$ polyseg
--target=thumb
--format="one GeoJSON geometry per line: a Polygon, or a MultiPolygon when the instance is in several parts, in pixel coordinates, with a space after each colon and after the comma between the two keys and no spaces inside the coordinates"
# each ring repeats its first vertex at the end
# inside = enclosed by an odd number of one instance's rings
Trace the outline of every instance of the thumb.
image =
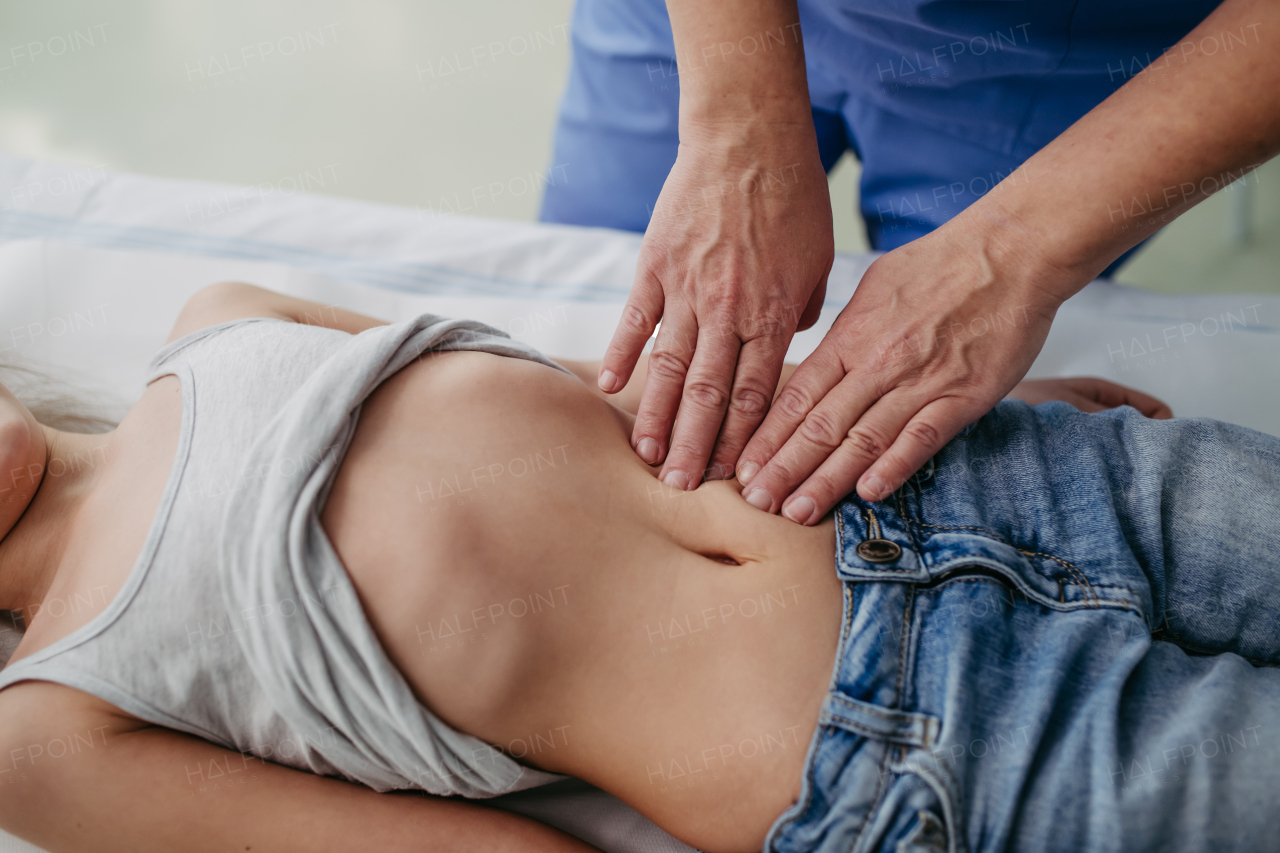
{"type": "Polygon", "coordinates": [[[626,385],[644,347],[664,313],[665,297],[660,281],[645,269],[638,272],[620,320],[600,366],[599,387],[607,393],[615,393],[626,385]]]}

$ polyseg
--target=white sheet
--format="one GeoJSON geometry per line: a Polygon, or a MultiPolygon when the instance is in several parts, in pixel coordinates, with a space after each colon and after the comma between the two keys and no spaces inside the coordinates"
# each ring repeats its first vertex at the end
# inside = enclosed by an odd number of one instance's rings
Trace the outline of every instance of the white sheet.
{"type": "MultiPolygon", "coordinates": [[[[640,237],[609,230],[473,219],[301,194],[285,196],[274,190],[139,177],[0,156],[0,241],[45,240],[42,283],[50,301],[45,307],[11,293],[0,296],[1,317],[37,323],[55,316],[57,300],[82,301],[81,312],[110,287],[110,299],[137,312],[128,327],[161,335],[162,314],[203,281],[235,276],[396,318],[422,304],[442,313],[467,313],[503,326],[554,356],[590,358],[602,353],[631,282],[640,237]],[[121,284],[75,266],[102,263],[123,277],[134,263],[140,276],[121,284]],[[71,245],[135,252],[133,262],[73,253],[71,245]],[[185,256],[189,265],[154,254],[185,256]]],[[[1165,398],[1179,415],[1206,415],[1280,435],[1280,372],[1274,370],[1280,314],[1280,296],[1167,296],[1097,281],[1064,305],[1031,376],[1090,374],[1115,379],[1165,398]]],[[[795,361],[810,353],[850,295],[874,255],[841,255],[835,261],[822,317],[813,330],[797,335],[787,357],[795,361]]]]}
{"type": "MultiPolygon", "coordinates": [[[[424,215],[408,210],[349,201],[125,175],[0,156],[0,356],[32,356],[76,373],[114,398],[114,413],[121,414],[142,390],[143,364],[164,338],[182,303],[199,287],[218,280],[239,279],[395,321],[423,311],[485,320],[555,357],[596,358],[603,353],[629,288],[639,244],[637,235],[602,230],[424,215]]],[[[1182,416],[1212,416],[1280,436],[1280,296],[1162,296],[1099,281],[1064,305],[1031,376],[1091,374],[1114,379],[1160,396],[1182,416]]],[[[525,797],[519,808],[572,831],[609,852],[648,853],[690,850],[617,801],[582,786],[525,797]]],[[[837,257],[820,322],[794,339],[787,358],[796,362],[811,352],[847,300],[874,255],[837,257]]],[[[35,849],[0,832],[0,853],[35,849]]],[[[0,628],[0,651],[13,642],[0,628]]]]}

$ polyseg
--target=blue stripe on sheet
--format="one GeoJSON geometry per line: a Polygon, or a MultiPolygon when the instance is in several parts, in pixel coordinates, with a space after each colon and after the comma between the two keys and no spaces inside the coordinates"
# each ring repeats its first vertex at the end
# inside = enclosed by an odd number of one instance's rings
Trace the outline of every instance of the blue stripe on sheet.
{"type": "MultiPolygon", "coordinates": [[[[558,299],[589,303],[620,303],[626,300],[630,287],[590,283],[579,284],[520,280],[429,263],[361,258],[265,241],[203,234],[145,226],[98,223],[11,209],[0,211],[0,241],[43,238],[109,249],[157,251],[275,263],[311,270],[338,279],[419,295],[480,296],[533,299],[558,299]]],[[[1132,311],[1109,314],[1110,318],[1165,325],[1186,322],[1184,317],[1132,311]]],[[[1276,334],[1280,329],[1273,325],[1261,324],[1232,329],[1253,334],[1276,334]]],[[[846,302],[829,291],[823,309],[842,309],[846,302]]],[[[1264,303],[1275,297],[1262,296],[1264,303]]],[[[1209,297],[1208,293],[1191,296],[1209,297]]]]}
{"type": "Polygon", "coordinates": [[[427,263],[362,258],[255,240],[200,234],[160,228],[89,222],[31,212],[0,211],[0,240],[49,239],[109,249],[160,251],[275,263],[308,269],[336,278],[386,289],[423,295],[490,296],[512,298],[565,299],[574,301],[618,303],[625,301],[630,288],[611,285],[519,280],[427,263]]]}

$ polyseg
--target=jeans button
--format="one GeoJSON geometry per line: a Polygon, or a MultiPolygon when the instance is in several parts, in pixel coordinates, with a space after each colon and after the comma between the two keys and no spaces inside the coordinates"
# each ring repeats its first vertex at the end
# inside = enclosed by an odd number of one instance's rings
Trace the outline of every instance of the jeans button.
{"type": "Polygon", "coordinates": [[[902,555],[902,549],[898,544],[889,540],[881,539],[869,539],[859,543],[856,548],[857,555],[864,560],[871,563],[886,563],[895,561],[902,555]]]}

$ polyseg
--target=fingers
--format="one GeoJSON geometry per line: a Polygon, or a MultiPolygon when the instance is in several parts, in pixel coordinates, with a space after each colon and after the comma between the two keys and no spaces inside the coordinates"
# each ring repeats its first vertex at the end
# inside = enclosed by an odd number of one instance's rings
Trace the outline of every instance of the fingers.
{"type": "MultiPolygon", "coordinates": [[[[808,415],[846,375],[838,358],[829,357],[823,345],[819,349],[805,359],[792,375],[769,409],[765,418],[743,449],[737,464],[737,477],[744,486],[751,483],[759,471],[772,460],[808,415]]],[[[755,505],[771,513],[778,503],[763,493],[766,497],[757,497],[755,505]]],[[[750,493],[750,489],[744,491],[744,496],[750,493]]]]}
{"type": "MultiPolygon", "coordinates": [[[[793,521],[805,525],[817,523],[839,500],[850,492],[863,474],[882,456],[919,408],[919,403],[914,394],[892,392],[873,404],[847,432],[843,441],[817,468],[783,504],[781,513],[793,521]]],[[[883,494],[888,495],[893,489],[886,487],[883,494]]]]}
{"type": "MultiPolygon", "coordinates": [[[[883,500],[898,488],[933,456],[965,425],[980,416],[986,410],[972,399],[949,397],[938,398],[919,409],[920,392],[904,390],[881,397],[847,432],[845,438],[803,482],[782,505],[782,515],[805,525],[817,523],[857,484],[859,496],[868,501],[883,500]]],[[[805,466],[788,457],[791,446],[790,441],[744,493],[749,503],[768,511],[774,502],[773,495],[787,492],[775,490],[774,482],[784,483],[805,466]],[[775,481],[772,469],[775,463],[792,467],[791,477],[784,476],[775,481]],[[763,506],[763,499],[751,500],[751,493],[756,488],[770,497],[770,507],[763,506]]]]}
{"type": "Polygon", "coordinates": [[[1071,391],[1067,391],[1062,394],[1062,401],[1068,403],[1083,412],[1088,413],[1094,413],[1103,411],[1109,407],[1101,403],[1090,397],[1071,391]]]}
{"type": "Polygon", "coordinates": [[[788,344],[783,336],[770,335],[746,341],[737,355],[737,365],[726,416],[708,466],[706,479],[722,479],[731,477],[743,448],[768,411],[780,375],[788,344]]]}
{"type": "Polygon", "coordinates": [[[754,506],[771,512],[780,505],[783,513],[793,520],[806,524],[826,501],[832,502],[851,488],[857,477],[887,449],[893,437],[914,411],[904,404],[904,395],[890,395],[876,403],[878,418],[862,415],[875,400],[875,391],[865,381],[848,375],[806,414],[782,447],[744,489],[744,498],[754,506]],[[808,487],[782,502],[802,482],[808,487]],[[824,474],[811,477],[825,463],[829,463],[824,474]],[[833,499],[830,494],[842,488],[833,499]]]}
{"type": "Polygon", "coordinates": [[[1173,417],[1171,409],[1162,401],[1135,389],[1109,382],[1105,380],[1098,380],[1101,392],[1098,400],[1108,407],[1113,407],[1123,405],[1129,405],[1136,409],[1146,416],[1152,418],[1168,419],[1173,417]],[[1119,396],[1113,396],[1117,391],[1119,396]]]}
{"type": "MultiPolygon", "coordinates": [[[[647,465],[656,465],[664,459],[694,353],[698,333],[696,320],[691,311],[679,303],[666,306],[666,315],[649,357],[646,380],[632,435],[632,446],[647,465]]],[[[731,365],[724,375],[731,375],[731,365]]]]}
{"type": "Polygon", "coordinates": [[[858,484],[858,494],[865,500],[881,500],[893,492],[918,470],[966,425],[984,414],[989,407],[976,404],[974,400],[960,397],[942,397],[929,403],[910,419],[887,452],[882,455],[862,477],[858,484]]]}
{"type": "Polygon", "coordinates": [[[598,386],[607,393],[615,393],[625,387],[644,347],[663,316],[665,297],[660,282],[646,271],[640,271],[637,275],[620,320],[600,365],[598,386]]]}
{"type": "MultiPolygon", "coordinates": [[[[730,402],[730,394],[741,343],[735,332],[713,325],[699,328],[692,362],[688,369],[679,403],[679,414],[660,480],[671,487],[678,489],[693,489],[700,483],[730,402]]],[[[654,420],[646,421],[645,430],[658,422],[655,411],[654,420]]],[[[649,381],[653,378],[651,354],[649,381]]],[[[641,424],[637,419],[637,435],[641,424]]]]}
{"type": "Polygon", "coordinates": [[[1072,377],[1064,382],[1074,390],[1101,404],[1101,408],[1112,408],[1128,404],[1149,418],[1167,419],[1173,416],[1171,409],[1163,401],[1135,389],[1096,377],[1072,377]]]}

